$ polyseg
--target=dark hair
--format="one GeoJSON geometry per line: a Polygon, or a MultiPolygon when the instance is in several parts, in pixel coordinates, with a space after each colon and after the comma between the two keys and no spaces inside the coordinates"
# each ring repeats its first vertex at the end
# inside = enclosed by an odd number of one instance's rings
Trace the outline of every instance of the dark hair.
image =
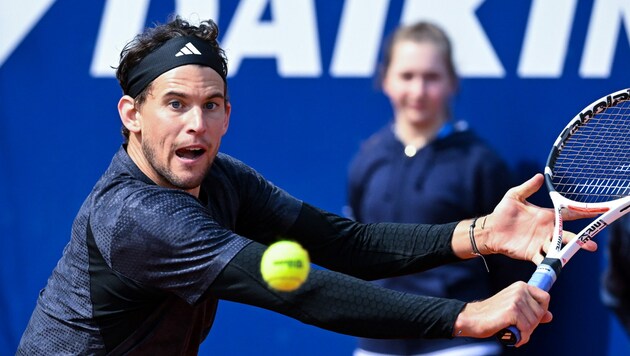
{"type": "Polygon", "coordinates": [[[379,85],[381,85],[384,78],[390,65],[394,46],[400,41],[407,40],[418,43],[425,42],[431,42],[441,49],[444,55],[444,60],[449,74],[457,86],[458,78],[454,64],[451,43],[449,38],[442,28],[432,23],[422,21],[416,23],[398,28],[388,39],[385,44],[383,51],[383,57],[379,67],[378,78],[379,85]]]}
{"type": "MultiPolygon", "coordinates": [[[[148,55],[172,38],[183,36],[195,36],[207,42],[216,52],[217,56],[222,62],[223,73],[219,73],[223,78],[227,78],[227,59],[223,50],[219,45],[217,40],[219,33],[219,29],[215,22],[211,20],[201,21],[198,26],[192,25],[178,16],[174,16],[167,24],[159,24],[139,34],[122,49],[120,56],[120,63],[116,70],[116,76],[124,94],[129,92],[129,72],[148,55]]],[[[151,83],[146,88],[139,93],[134,99],[137,106],[141,106],[145,101],[151,89],[151,83]]],[[[126,140],[129,136],[129,132],[123,125],[122,133],[126,140]]],[[[225,93],[226,101],[228,100],[227,87],[227,82],[225,82],[225,93]]]]}

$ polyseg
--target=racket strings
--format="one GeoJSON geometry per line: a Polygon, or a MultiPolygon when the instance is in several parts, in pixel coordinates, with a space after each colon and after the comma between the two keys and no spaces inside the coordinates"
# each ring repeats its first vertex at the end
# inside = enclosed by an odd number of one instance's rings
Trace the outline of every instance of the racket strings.
{"type": "Polygon", "coordinates": [[[630,100],[625,100],[597,114],[585,124],[581,126],[565,140],[555,160],[555,164],[552,169],[554,189],[567,198],[578,202],[589,203],[605,202],[630,195],[630,100]]]}

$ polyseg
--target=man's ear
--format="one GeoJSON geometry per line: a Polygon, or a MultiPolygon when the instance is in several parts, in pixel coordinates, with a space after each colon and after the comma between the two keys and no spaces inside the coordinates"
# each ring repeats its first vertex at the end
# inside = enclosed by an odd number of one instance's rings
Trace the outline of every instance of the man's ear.
{"type": "Polygon", "coordinates": [[[140,114],[137,109],[135,105],[135,101],[131,96],[125,95],[119,100],[118,107],[119,115],[121,119],[123,125],[131,132],[136,133],[140,132],[141,128],[141,123],[139,119],[140,114]]]}
{"type": "Polygon", "coordinates": [[[231,103],[227,102],[226,104],[225,111],[225,116],[223,128],[223,135],[225,135],[228,129],[230,120],[231,108],[231,103]]]}

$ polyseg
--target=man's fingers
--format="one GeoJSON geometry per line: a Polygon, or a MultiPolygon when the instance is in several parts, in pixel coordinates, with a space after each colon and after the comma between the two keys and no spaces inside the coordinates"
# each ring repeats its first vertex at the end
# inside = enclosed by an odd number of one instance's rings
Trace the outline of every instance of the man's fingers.
{"type": "Polygon", "coordinates": [[[521,341],[515,345],[517,347],[528,342],[531,335],[536,328],[541,323],[546,323],[551,321],[553,316],[548,310],[548,306],[550,301],[550,295],[546,292],[538,287],[527,285],[527,294],[532,298],[526,298],[526,303],[520,308],[520,316],[517,321],[516,326],[521,332],[521,341]]]}
{"type": "MultiPolygon", "coordinates": [[[[598,246],[596,242],[592,240],[589,240],[581,246],[581,248],[586,250],[592,252],[597,250],[598,246]]],[[[573,233],[568,231],[564,231],[563,234],[563,243],[567,243],[573,239],[576,235],[573,233]]]]}
{"type": "Polygon", "coordinates": [[[580,219],[587,218],[592,218],[602,214],[602,211],[592,211],[576,210],[572,209],[568,208],[570,209],[562,209],[562,214],[563,220],[567,220],[567,221],[580,219]]]}
{"type": "Polygon", "coordinates": [[[534,255],[531,261],[537,265],[541,265],[539,264],[544,260],[544,256],[542,254],[538,253],[534,255]]]}
{"type": "Polygon", "coordinates": [[[545,315],[543,317],[540,322],[541,323],[547,323],[551,322],[553,318],[553,314],[549,311],[546,311],[545,315]]]}
{"type": "Polygon", "coordinates": [[[525,200],[538,191],[542,185],[544,181],[542,174],[538,173],[528,180],[520,185],[515,187],[511,189],[510,195],[516,199],[523,201],[525,200]]]}
{"type": "Polygon", "coordinates": [[[596,251],[598,247],[597,243],[592,240],[588,240],[583,246],[582,244],[582,248],[586,250],[591,252],[596,251]]]}
{"type": "Polygon", "coordinates": [[[527,285],[529,294],[530,294],[535,301],[545,309],[543,310],[547,310],[550,301],[550,297],[549,293],[535,286],[529,285],[527,285]]]}
{"type": "Polygon", "coordinates": [[[526,300],[528,305],[522,312],[526,319],[529,327],[534,328],[539,324],[546,313],[549,305],[550,297],[548,293],[537,287],[528,285],[527,291],[531,297],[526,300]]]}

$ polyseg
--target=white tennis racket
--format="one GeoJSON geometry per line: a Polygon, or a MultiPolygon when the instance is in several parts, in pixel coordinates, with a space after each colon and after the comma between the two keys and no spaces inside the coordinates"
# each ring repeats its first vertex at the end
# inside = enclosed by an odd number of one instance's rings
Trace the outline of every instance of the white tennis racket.
{"type": "MultiPolygon", "coordinates": [[[[549,291],[564,266],[580,247],[611,223],[630,211],[630,89],[624,89],[608,95],[589,105],[571,120],[556,140],[549,155],[544,172],[545,180],[555,211],[555,224],[552,242],[544,259],[527,283],[549,291]],[[566,245],[562,246],[563,223],[562,214],[563,209],[601,213],[566,245]]],[[[496,335],[503,344],[512,346],[520,341],[520,331],[514,326],[502,330],[496,335]]]]}

